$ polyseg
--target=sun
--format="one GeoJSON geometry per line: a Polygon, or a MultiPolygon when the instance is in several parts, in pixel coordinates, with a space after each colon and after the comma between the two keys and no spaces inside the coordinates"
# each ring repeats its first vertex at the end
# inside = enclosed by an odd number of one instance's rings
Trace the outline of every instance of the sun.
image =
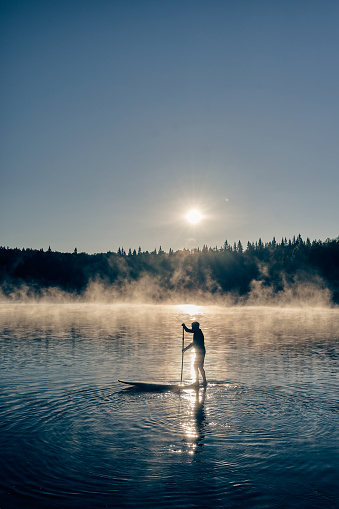
{"type": "Polygon", "coordinates": [[[193,208],[186,216],[186,218],[190,223],[195,224],[199,223],[201,221],[202,217],[201,213],[198,210],[194,209],[193,208]]]}

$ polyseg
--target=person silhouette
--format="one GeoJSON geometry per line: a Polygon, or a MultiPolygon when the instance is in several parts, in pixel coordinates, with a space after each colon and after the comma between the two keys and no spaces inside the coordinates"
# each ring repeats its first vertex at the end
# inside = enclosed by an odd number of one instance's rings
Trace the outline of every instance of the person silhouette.
{"type": "Polygon", "coordinates": [[[195,383],[199,383],[199,370],[201,374],[203,379],[203,385],[206,386],[207,382],[204,367],[204,360],[206,351],[204,343],[204,336],[202,331],[198,322],[192,322],[192,329],[187,328],[183,322],[182,326],[187,333],[193,333],[193,342],[186,347],[181,350],[184,352],[193,347],[195,351],[194,372],[195,370],[195,383]]]}

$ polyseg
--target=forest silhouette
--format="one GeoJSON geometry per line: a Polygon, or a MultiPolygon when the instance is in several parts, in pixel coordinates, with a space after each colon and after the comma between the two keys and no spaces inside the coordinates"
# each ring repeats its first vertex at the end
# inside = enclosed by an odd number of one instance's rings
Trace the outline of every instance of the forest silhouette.
{"type": "Polygon", "coordinates": [[[180,295],[219,297],[232,296],[233,303],[244,302],[255,293],[260,300],[260,294],[265,294],[269,301],[286,292],[287,287],[292,293],[300,284],[317,286],[328,293],[330,303],[339,304],[339,237],[335,239],[304,241],[300,235],[290,240],[283,238],[279,243],[275,239],[265,244],[260,240],[254,243],[248,242],[245,249],[240,241],[231,245],[226,240],[222,247],[182,250],[165,252],[160,248],[151,252],[145,251],[119,248],[117,252],[111,252],[94,254],[78,253],[77,248],[71,253],[53,252],[49,246],[48,251],[41,250],[0,247],[0,283],[3,297],[16,300],[21,295],[20,290],[24,288],[26,297],[38,298],[51,288],[57,289],[70,296],[82,297],[94,282],[106,289],[114,289],[117,295],[128,286],[141,282],[142,286],[156,284],[157,291],[150,294],[153,301],[161,301],[167,299],[171,294],[180,295]]]}

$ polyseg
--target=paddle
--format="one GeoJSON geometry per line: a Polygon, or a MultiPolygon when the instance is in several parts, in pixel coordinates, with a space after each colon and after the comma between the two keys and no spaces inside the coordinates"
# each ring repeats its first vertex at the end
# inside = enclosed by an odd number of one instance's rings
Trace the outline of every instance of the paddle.
{"type": "Polygon", "coordinates": [[[184,328],[183,328],[182,345],[182,355],[181,372],[181,382],[179,383],[182,383],[183,371],[183,365],[184,351],[183,353],[184,345],[184,328]]]}

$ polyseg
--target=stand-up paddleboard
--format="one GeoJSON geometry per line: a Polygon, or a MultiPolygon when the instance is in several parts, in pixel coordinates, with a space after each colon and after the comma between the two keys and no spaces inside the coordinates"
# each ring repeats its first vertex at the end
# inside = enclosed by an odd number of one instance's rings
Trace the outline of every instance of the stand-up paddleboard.
{"type": "Polygon", "coordinates": [[[190,389],[199,388],[199,384],[183,384],[175,383],[177,384],[166,383],[162,383],[142,381],[132,381],[118,380],[119,382],[141,390],[148,391],[180,391],[186,389],[190,389]]]}

